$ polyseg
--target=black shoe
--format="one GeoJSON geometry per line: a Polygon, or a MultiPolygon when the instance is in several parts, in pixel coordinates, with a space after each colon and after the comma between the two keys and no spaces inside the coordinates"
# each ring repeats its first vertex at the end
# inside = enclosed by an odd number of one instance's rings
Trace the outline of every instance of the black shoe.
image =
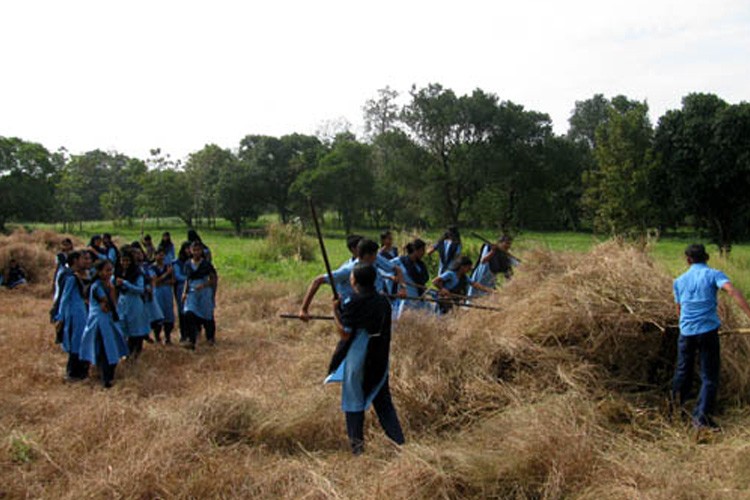
{"type": "Polygon", "coordinates": [[[697,430],[706,430],[712,432],[722,432],[722,427],[709,416],[704,415],[704,416],[697,418],[693,418],[693,427],[697,430]]]}
{"type": "Polygon", "coordinates": [[[112,388],[113,385],[111,381],[108,381],[104,383],[103,386],[105,389],[109,389],[112,388]]]}

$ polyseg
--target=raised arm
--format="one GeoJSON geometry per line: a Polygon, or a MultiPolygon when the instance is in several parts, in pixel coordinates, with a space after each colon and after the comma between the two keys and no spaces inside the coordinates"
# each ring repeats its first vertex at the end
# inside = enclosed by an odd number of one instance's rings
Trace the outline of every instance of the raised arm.
{"type": "Polygon", "coordinates": [[[740,291],[735,288],[730,282],[726,282],[722,287],[733,299],[746,315],[750,318],[750,306],[740,291]]]}

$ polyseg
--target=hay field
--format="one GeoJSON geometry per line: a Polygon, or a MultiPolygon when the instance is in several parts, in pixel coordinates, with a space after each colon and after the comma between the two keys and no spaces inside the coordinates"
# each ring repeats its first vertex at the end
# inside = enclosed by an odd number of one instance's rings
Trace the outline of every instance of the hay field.
{"type": "MultiPolygon", "coordinates": [[[[632,249],[604,243],[587,254],[565,254],[530,250],[521,255],[526,265],[514,281],[486,303],[501,307],[503,312],[467,310],[441,321],[418,315],[405,316],[394,335],[391,387],[408,442],[401,450],[387,442],[372,413],[367,413],[367,452],[361,457],[349,456],[337,387],[320,385],[335,341],[331,324],[287,322],[276,319],[276,313],[295,311],[304,291],[299,286],[260,282],[222,287],[219,294],[217,345],[212,349],[201,343],[194,354],[174,346],[148,346],[136,364],[120,363],[114,388],[106,392],[95,380],[71,385],[63,382],[65,356],[53,342],[46,289],[31,287],[21,293],[0,290],[0,488],[0,498],[211,498],[743,498],[750,486],[750,417],[748,409],[750,339],[736,335],[723,338],[722,435],[696,435],[688,424],[668,416],[664,399],[673,363],[676,320],[668,275],[647,256],[632,249]]],[[[721,308],[728,327],[739,323],[731,307],[721,308]]],[[[317,312],[328,313],[322,293],[317,312]]]]}

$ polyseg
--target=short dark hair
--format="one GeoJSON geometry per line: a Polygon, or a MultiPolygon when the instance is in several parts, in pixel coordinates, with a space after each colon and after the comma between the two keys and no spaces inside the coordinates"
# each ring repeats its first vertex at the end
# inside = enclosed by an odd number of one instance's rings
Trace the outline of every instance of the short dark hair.
{"type": "Polygon", "coordinates": [[[374,255],[378,253],[379,248],[376,242],[368,239],[362,238],[357,245],[357,257],[361,258],[367,255],[374,255]]]}
{"type": "Polygon", "coordinates": [[[406,252],[407,254],[411,254],[418,250],[422,249],[426,247],[426,243],[422,240],[418,238],[415,239],[415,240],[407,244],[405,248],[406,248],[406,252]]]}
{"type": "Polygon", "coordinates": [[[451,263],[450,268],[451,270],[455,271],[461,268],[461,267],[469,265],[470,267],[473,263],[472,261],[469,257],[465,256],[460,256],[460,257],[456,259],[451,263]]]}
{"type": "Polygon", "coordinates": [[[71,264],[78,260],[81,256],[81,251],[77,251],[73,250],[75,251],[70,252],[67,257],[67,264],[71,264]]]}
{"type": "Polygon", "coordinates": [[[704,245],[700,244],[690,244],[685,250],[685,256],[693,263],[703,263],[709,260],[709,256],[705,249],[704,245]]]}
{"type": "Polygon", "coordinates": [[[359,243],[363,238],[363,236],[354,234],[352,234],[347,236],[346,241],[347,248],[351,251],[356,249],[359,243]]]}
{"type": "Polygon", "coordinates": [[[388,230],[381,233],[380,238],[381,244],[388,238],[392,238],[392,232],[389,230],[388,230]]]}
{"type": "Polygon", "coordinates": [[[373,265],[362,263],[357,263],[354,267],[352,271],[356,284],[361,288],[366,289],[374,289],[377,272],[373,265]]]}

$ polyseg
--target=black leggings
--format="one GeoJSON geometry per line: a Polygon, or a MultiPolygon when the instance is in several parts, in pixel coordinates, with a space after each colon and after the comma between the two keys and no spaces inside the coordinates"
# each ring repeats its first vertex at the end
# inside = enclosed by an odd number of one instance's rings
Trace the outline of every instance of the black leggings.
{"type": "Polygon", "coordinates": [[[146,337],[144,336],[139,336],[137,337],[128,337],[127,342],[130,354],[134,360],[139,357],[143,349],[143,343],[146,337]]]}
{"type": "Polygon", "coordinates": [[[70,351],[69,355],[66,371],[68,377],[74,379],[84,379],[88,377],[88,371],[89,363],[86,361],[80,359],[78,354],[71,352],[70,351]]]}
{"type": "Polygon", "coordinates": [[[166,322],[156,321],[151,323],[151,326],[155,336],[155,340],[159,343],[162,329],[163,329],[165,338],[165,342],[170,343],[171,341],[171,333],[174,327],[174,322],[166,322]]]}
{"type": "Polygon", "coordinates": [[[109,364],[101,332],[99,331],[96,338],[98,355],[97,353],[97,363],[100,369],[102,382],[105,387],[111,387],[112,380],[114,380],[116,364],[109,364]]]}
{"type": "Polygon", "coordinates": [[[205,331],[206,339],[210,342],[215,339],[215,330],[216,328],[214,319],[209,320],[199,317],[190,311],[185,313],[184,318],[186,322],[188,338],[191,344],[195,345],[202,326],[205,331]]]}
{"type": "MultiPolygon", "coordinates": [[[[405,440],[391,396],[388,383],[388,378],[374,399],[373,404],[381,426],[389,438],[398,445],[404,444],[405,440]]],[[[353,454],[360,455],[364,450],[364,428],[365,412],[345,412],[347,432],[353,454]]]]}

